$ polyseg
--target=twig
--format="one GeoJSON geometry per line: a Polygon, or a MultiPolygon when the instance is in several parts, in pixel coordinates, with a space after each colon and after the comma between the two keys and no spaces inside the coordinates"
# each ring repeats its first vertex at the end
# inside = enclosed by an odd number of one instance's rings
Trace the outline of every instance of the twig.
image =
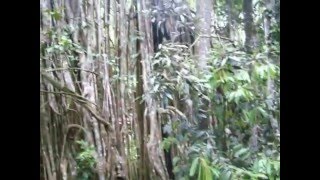
{"type": "Polygon", "coordinates": [[[231,41],[229,42],[234,42],[234,40],[232,40],[226,37],[215,36],[209,35],[211,36],[205,35],[199,35],[199,37],[210,38],[215,38],[231,41]]]}
{"type": "Polygon", "coordinates": [[[98,75],[98,74],[92,71],[79,68],[57,68],[53,69],[47,69],[43,71],[48,72],[56,71],[71,70],[79,70],[91,73],[96,75],[97,77],[98,75]]]}
{"type": "Polygon", "coordinates": [[[183,118],[186,119],[188,118],[179,110],[175,107],[171,106],[167,106],[167,109],[159,108],[158,109],[158,113],[163,114],[169,114],[170,110],[171,111],[177,114],[183,118]]]}
{"type": "Polygon", "coordinates": [[[190,48],[193,47],[200,38],[200,36],[198,36],[195,40],[193,44],[190,45],[190,48]]]}
{"type": "Polygon", "coordinates": [[[225,37],[215,36],[209,35],[211,36],[205,35],[199,35],[190,46],[190,48],[194,46],[197,42],[197,40],[198,42],[200,38],[218,38],[220,43],[221,43],[220,40],[220,39],[227,40],[232,43],[236,42],[235,41],[225,37]]]}

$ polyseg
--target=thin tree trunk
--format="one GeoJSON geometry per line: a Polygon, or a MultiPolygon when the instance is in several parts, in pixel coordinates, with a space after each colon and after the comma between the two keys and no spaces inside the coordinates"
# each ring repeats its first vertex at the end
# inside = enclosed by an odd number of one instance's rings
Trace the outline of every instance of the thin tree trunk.
{"type": "MultiPolygon", "coordinates": [[[[265,42],[268,48],[268,56],[271,63],[275,63],[274,62],[271,55],[270,56],[269,48],[270,44],[271,46],[270,27],[271,23],[271,19],[274,14],[273,12],[275,4],[274,0],[265,0],[266,12],[264,18],[264,26],[265,42]]],[[[275,89],[274,82],[271,78],[271,76],[272,75],[268,74],[267,87],[267,97],[271,99],[272,101],[274,98],[274,93],[275,89]]],[[[278,123],[272,114],[269,116],[270,120],[270,125],[273,130],[275,134],[280,134],[278,123]]]]}
{"type": "Polygon", "coordinates": [[[234,19],[232,18],[234,18],[233,11],[233,1],[231,0],[226,0],[227,17],[228,21],[227,28],[228,32],[228,36],[232,41],[234,38],[234,27],[233,23],[234,19]]]}
{"type": "Polygon", "coordinates": [[[256,32],[253,19],[253,9],[252,0],[243,0],[243,5],[244,21],[245,39],[245,46],[247,51],[250,52],[257,46],[257,41],[256,32]]]}
{"type": "Polygon", "coordinates": [[[273,15],[274,1],[275,0],[265,0],[266,12],[265,10],[264,19],[264,36],[265,40],[264,38],[266,45],[268,45],[269,46],[271,42],[270,35],[270,31],[271,19],[273,15]]]}
{"type": "Polygon", "coordinates": [[[275,16],[276,21],[277,21],[279,28],[280,26],[280,0],[275,0],[274,10],[275,16]]]}
{"type": "MultiPolygon", "coordinates": [[[[120,117],[122,120],[122,127],[120,137],[121,138],[120,142],[121,144],[120,153],[125,162],[126,162],[125,153],[125,149],[124,140],[126,136],[125,136],[124,132],[126,132],[126,123],[127,123],[125,115],[127,111],[126,109],[125,98],[125,88],[127,88],[125,84],[126,83],[127,73],[126,75],[127,69],[126,65],[127,63],[127,47],[128,43],[127,36],[127,22],[128,22],[126,14],[126,1],[124,0],[120,0],[120,19],[121,19],[119,28],[120,30],[120,47],[121,51],[120,62],[120,69],[119,67],[120,73],[120,107],[120,117]]],[[[122,166],[127,178],[128,176],[127,167],[127,163],[122,166]]]]}
{"type": "MultiPolygon", "coordinates": [[[[209,69],[207,65],[208,61],[210,58],[210,51],[211,43],[210,45],[211,37],[211,28],[213,10],[213,1],[209,0],[197,0],[196,3],[196,11],[198,20],[198,24],[194,24],[196,25],[196,32],[198,33],[199,39],[196,43],[195,46],[195,56],[197,60],[198,58],[198,69],[201,74],[207,72],[209,69]]],[[[207,129],[209,126],[209,120],[207,117],[203,118],[199,116],[198,120],[199,128],[202,129],[207,129]]],[[[207,103],[209,102],[204,99],[202,100],[206,103],[204,103],[196,108],[198,110],[202,109],[203,110],[207,109],[209,104],[207,103]]],[[[200,102],[200,98],[198,96],[194,94],[193,97],[196,102],[200,102]]],[[[196,114],[199,114],[199,111],[197,111],[196,114]]]]}
{"type": "MultiPolygon", "coordinates": [[[[141,44],[141,40],[137,39],[136,40],[136,53],[138,53],[138,55],[136,59],[136,82],[137,80],[135,99],[136,99],[135,103],[136,113],[137,117],[136,117],[137,134],[139,145],[139,149],[138,153],[140,157],[139,160],[139,176],[138,174],[139,179],[144,180],[148,180],[150,175],[149,168],[148,164],[149,164],[147,156],[146,148],[145,144],[146,144],[145,138],[144,121],[144,115],[145,103],[141,103],[141,102],[143,95],[143,89],[142,68],[142,53],[140,50],[141,44]]],[[[139,31],[139,27],[138,18],[135,18],[134,23],[134,27],[136,27],[134,31],[139,31]]],[[[135,34],[135,36],[139,36],[139,34],[135,34]]],[[[134,5],[137,7],[137,4],[134,5]]],[[[136,0],[135,3],[137,3],[136,0]]]]}
{"type": "Polygon", "coordinates": [[[198,59],[200,71],[206,71],[207,69],[207,63],[209,56],[210,42],[210,38],[208,38],[211,34],[211,15],[213,12],[213,2],[210,0],[197,0],[196,5],[197,17],[199,21],[196,25],[196,30],[199,36],[200,36],[199,40],[198,40],[195,45],[196,53],[197,60],[198,59]]]}

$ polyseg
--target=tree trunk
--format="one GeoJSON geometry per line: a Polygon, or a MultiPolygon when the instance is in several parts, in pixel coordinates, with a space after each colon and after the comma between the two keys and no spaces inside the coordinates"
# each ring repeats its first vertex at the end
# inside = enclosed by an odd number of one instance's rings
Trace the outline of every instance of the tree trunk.
{"type": "Polygon", "coordinates": [[[199,39],[195,44],[196,54],[197,59],[198,59],[200,71],[204,70],[205,72],[207,69],[207,63],[209,56],[210,42],[211,28],[211,13],[213,13],[213,2],[210,0],[197,0],[196,8],[198,21],[198,24],[196,24],[196,32],[198,33],[199,39]]]}
{"type": "Polygon", "coordinates": [[[243,0],[243,7],[244,21],[245,39],[245,46],[247,51],[250,52],[257,46],[257,41],[256,32],[253,19],[253,13],[252,0],[243,0]]]}
{"type": "Polygon", "coordinates": [[[228,36],[232,41],[234,38],[234,22],[233,24],[234,19],[232,18],[234,18],[233,11],[233,1],[231,0],[226,0],[227,17],[228,21],[227,26],[227,32],[228,36]]]}
{"type": "MultiPolygon", "coordinates": [[[[269,48],[271,44],[270,29],[271,22],[271,18],[274,16],[276,19],[276,12],[272,11],[275,9],[275,1],[273,0],[265,0],[266,11],[264,17],[264,31],[265,43],[267,46],[267,51],[269,59],[270,62],[271,60],[271,63],[275,63],[272,56],[270,55],[269,48]]],[[[267,87],[267,91],[266,93],[267,97],[271,99],[272,100],[274,99],[275,91],[275,87],[274,82],[271,78],[271,76],[272,75],[268,74],[267,87]]],[[[273,130],[275,134],[280,134],[278,123],[272,114],[269,116],[270,120],[270,125],[273,130]]]]}
{"type": "Polygon", "coordinates": [[[280,0],[275,0],[274,10],[275,14],[275,18],[277,22],[279,27],[280,27],[280,0]]]}
{"type": "MultiPolygon", "coordinates": [[[[151,21],[144,12],[150,8],[150,2],[146,2],[145,0],[137,0],[138,19],[139,33],[143,40],[140,43],[140,48],[142,69],[143,89],[145,94],[145,98],[146,108],[144,112],[144,118],[145,122],[150,122],[150,131],[149,142],[147,143],[148,155],[150,163],[152,169],[157,175],[162,180],[168,180],[168,174],[166,171],[163,154],[160,148],[161,134],[161,129],[159,120],[157,119],[156,110],[156,104],[155,100],[151,97],[149,93],[151,89],[152,85],[148,76],[151,74],[151,58],[153,54],[153,47],[151,25],[151,21]]],[[[145,130],[149,127],[144,123],[144,133],[149,132],[145,130]]],[[[144,134],[144,137],[148,137],[148,135],[144,134]]]]}

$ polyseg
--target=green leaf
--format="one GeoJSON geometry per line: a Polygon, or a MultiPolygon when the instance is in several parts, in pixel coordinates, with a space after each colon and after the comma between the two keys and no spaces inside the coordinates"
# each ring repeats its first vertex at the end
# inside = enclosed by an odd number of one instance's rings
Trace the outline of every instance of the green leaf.
{"type": "Polygon", "coordinates": [[[173,162],[174,167],[177,163],[178,161],[179,163],[180,158],[176,156],[177,157],[174,157],[172,161],[173,161],[173,162]]]}
{"type": "Polygon", "coordinates": [[[245,99],[248,101],[255,99],[254,98],[254,96],[252,92],[246,89],[243,89],[245,99]]]}
{"type": "Polygon", "coordinates": [[[51,53],[54,52],[54,48],[53,47],[49,47],[47,48],[46,49],[47,53],[51,53]]]}
{"type": "Polygon", "coordinates": [[[229,57],[230,59],[235,61],[240,62],[242,60],[240,58],[233,56],[229,57]]]}
{"type": "Polygon", "coordinates": [[[257,110],[265,117],[269,116],[268,115],[268,114],[263,108],[259,106],[258,108],[257,106],[257,110]]]}
{"type": "MultiPolygon", "coordinates": [[[[161,52],[156,52],[154,58],[158,58],[161,54],[161,52]]],[[[138,53],[136,57],[138,57],[139,54],[138,53]]]]}
{"type": "Polygon", "coordinates": [[[194,159],[191,166],[189,176],[194,176],[195,173],[198,165],[199,163],[199,158],[198,157],[194,159]]]}
{"type": "Polygon", "coordinates": [[[253,175],[258,178],[267,179],[269,178],[264,174],[260,173],[253,175]]]}
{"type": "Polygon", "coordinates": [[[273,174],[272,173],[272,168],[270,163],[268,162],[267,161],[266,168],[266,173],[269,175],[273,174]]]}
{"type": "Polygon", "coordinates": [[[250,83],[251,81],[250,77],[247,71],[243,70],[237,70],[235,76],[236,79],[241,81],[245,81],[250,83]]]}
{"type": "Polygon", "coordinates": [[[179,166],[175,166],[173,170],[174,173],[178,173],[180,171],[180,167],[179,166]]]}
{"type": "Polygon", "coordinates": [[[225,78],[226,82],[235,82],[235,79],[233,77],[229,76],[228,76],[225,78]]]}
{"type": "Polygon", "coordinates": [[[212,180],[213,179],[213,175],[210,167],[206,167],[205,170],[205,180],[212,180]]]}
{"type": "Polygon", "coordinates": [[[202,180],[203,179],[202,166],[199,166],[198,176],[198,180],[202,180]]]}
{"type": "Polygon", "coordinates": [[[221,63],[221,67],[223,67],[226,63],[228,59],[227,57],[223,59],[221,63]]]}
{"type": "Polygon", "coordinates": [[[249,149],[247,148],[243,148],[241,149],[234,154],[235,157],[238,157],[243,154],[249,151],[249,149]]]}
{"type": "Polygon", "coordinates": [[[261,159],[258,164],[259,164],[259,172],[265,172],[266,163],[266,159],[261,159]]]}
{"type": "Polygon", "coordinates": [[[62,19],[62,16],[59,12],[55,11],[53,12],[51,12],[51,14],[56,21],[57,19],[57,21],[62,19]]]}
{"type": "Polygon", "coordinates": [[[251,155],[249,150],[248,152],[241,155],[240,154],[241,159],[245,160],[249,158],[251,155]]]}
{"type": "Polygon", "coordinates": [[[237,146],[236,144],[233,148],[234,151],[238,151],[239,150],[243,147],[242,144],[238,144],[237,146]]]}
{"type": "Polygon", "coordinates": [[[220,175],[220,174],[219,170],[218,170],[213,167],[211,167],[211,170],[212,172],[215,176],[216,177],[218,178],[220,175]]]}
{"type": "Polygon", "coordinates": [[[219,178],[221,180],[231,180],[231,174],[232,176],[231,171],[225,171],[222,173],[221,174],[219,178]]]}
{"type": "Polygon", "coordinates": [[[275,171],[280,171],[280,162],[279,161],[275,161],[273,162],[275,171]]]}

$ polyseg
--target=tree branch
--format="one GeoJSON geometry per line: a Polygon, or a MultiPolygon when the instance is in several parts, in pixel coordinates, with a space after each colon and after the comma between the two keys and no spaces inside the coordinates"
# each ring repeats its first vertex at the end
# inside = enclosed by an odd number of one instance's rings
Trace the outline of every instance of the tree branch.
{"type": "Polygon", "coordinates": [[[93,103],[88,100],[80,95],[79,95],[75,92],[71,90],[67,87],[63,86],[58,82],[53,79],[47,75],[43,73],[41,73],[44,78],[45,79],[51,83],[54,87],[62,91],[64,91],[71,95],[71,94],[76,97],[77,97],[76,101],[80,104],[94,116],[98,121],[99,122],[103,124],[107,127],[107,129],[112,131],[112,128],[109,122],[108,122],[103,118],[97,114],[98,113],[87,104],[91,103],[93,103]]]}
{"type": "Polygon", "coordinates": [[[81,68],[56,68],[54,69],[47,69],[43,71],[48,72],[56,71],[71,70],[79,70],[91,73],[96,75],[97,77],[98,75],[98,74],[92,71],[83,69],[81,68]]]}

